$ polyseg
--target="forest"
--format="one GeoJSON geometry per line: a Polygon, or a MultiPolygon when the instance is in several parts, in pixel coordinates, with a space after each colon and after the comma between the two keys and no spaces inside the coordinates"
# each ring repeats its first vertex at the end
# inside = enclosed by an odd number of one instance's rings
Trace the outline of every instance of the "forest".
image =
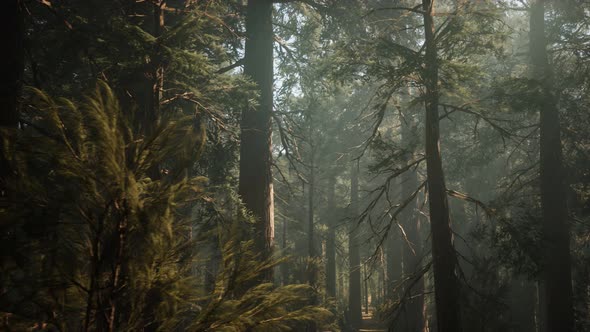
{"type": "Polygon", "coordinates": [[[0,71],[0,331],[172,331],[559,332],[590,331],[590,1],[579,0],[6,0],[0,13],[5,49],[0,71]]]}

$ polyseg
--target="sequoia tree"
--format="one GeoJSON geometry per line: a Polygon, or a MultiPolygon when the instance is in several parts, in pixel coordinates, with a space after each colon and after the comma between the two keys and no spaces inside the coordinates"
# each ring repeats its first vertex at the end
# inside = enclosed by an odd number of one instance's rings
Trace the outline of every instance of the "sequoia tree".
{"type": "MultiPolygon", "coordinates": [[[[3,65],[0,71],[1,75],[0,92],[0,128],[5,127],[14,128],[18,126],[18,120],[19,116],[18,107],[18,99],[21,91],[24,68],[24,29],[22,8],[20,0],[10,0],[5,6],[2,16],[2,22],[4,22],[5,40],[5,45],[7,45],[6,57],[7,61],[3,65]]],[[[0,155],[0,198],[5,196],[5,178],[10,172],[7,161],[0,155]]]]}
{"type": "Polygon", "coordinates": [[[425,36],[425,60],[423,76],[425,88],[425,145],[427,168],[427,176],[428,194],[432,240],[432,253],[437,324],[439,332],[457,332],[461,331],[459,303],[459,286],[455,273],[456,257],[453,245],[448,203],[440,150],[439,111],[438,61],[434,19],[434,0],[422,0],[425,36]]]}
{"type": "Polygon", "coordinates": [[[530,13],[530,53],[533,78],[538,86],[539,93],[536,105],[540,114],[540,174],[541,200],[545,254],[542,268],[543,274],[543,287],[546,317],[547,332],[562,331],[574,331],[574,324],[571,274],[570,241],[566,196],[566,190],[563,174],[560,121],[555,93],[552,69],[548,61],[547,42],[545,35],[545,0],[535,0],[531,2],[530,13]]]}
{"type": "Polygon", "coordinates": [[[24,65],[24,49],[23,38],[24,38],[22,10],[20,0],[9,0],[3,11],[2,20],[5,24],[5,45],[7,46],[6,57],[7,61],[2,67],[2,76],[0,92],[0,101],[2,109],[0,113],[0,126],[5,126],[16,127],[18,120],[17,104],[22,84],[24,65]]]}
{"type": "MultiPolygon", "coordinates": [[[[272,114],[273,104],[273,55],[272,0],[250,0],[247,5],[246,24],[246,37],[244,65],[244,74],[256,84],[259,95],[256,101],[243,110],[241,121],[241,131],[239,175],[239,194],[245,207],[255,220],[254,233],[254,250],[260,255],[260,259],[269,258],[272,252],[274,237],[273,187],[271,169],[272,160],[271,149],[272,114]]],[[[272,280],[272,270],[268,269],[263,278],[267,280],[272,280]]]]}

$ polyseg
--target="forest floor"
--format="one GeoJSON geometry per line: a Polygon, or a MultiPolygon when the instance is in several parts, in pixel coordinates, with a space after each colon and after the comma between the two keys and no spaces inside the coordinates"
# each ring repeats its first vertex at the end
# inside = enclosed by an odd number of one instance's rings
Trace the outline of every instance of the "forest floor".
{"type": "Polygon", "coordinates": [[[370,308],[367,314],[363,310],[361,327],[358,332],[387,332],[387,329],[381,321],[379,321],[377,317],[374,317],[374,308],[370,308]]]}

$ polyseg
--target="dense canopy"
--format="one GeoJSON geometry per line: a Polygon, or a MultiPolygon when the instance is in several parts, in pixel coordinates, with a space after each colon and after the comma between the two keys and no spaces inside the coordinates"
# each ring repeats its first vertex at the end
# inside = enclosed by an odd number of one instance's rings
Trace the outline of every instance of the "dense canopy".
{"type": "Polygon", "coordinates": [[[0,331],[337,331],[449,332],[494,331],[559,332],[590,331],[590,2],[572,0],[7,0],[1,12],[6,56],[0,67],[0,331]]]}

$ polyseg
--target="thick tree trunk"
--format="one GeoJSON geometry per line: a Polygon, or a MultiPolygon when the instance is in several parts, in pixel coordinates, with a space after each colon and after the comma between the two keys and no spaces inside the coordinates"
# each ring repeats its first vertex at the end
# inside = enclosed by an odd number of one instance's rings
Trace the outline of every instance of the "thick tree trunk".
{"type": "MultiPolygon", "coordinates": [[[[8,0],[2,10],[1,18],[4,23],[3,36],[4,44],[7,47],[5,51],[6,57],[0,72],[0,128],[17,128],[19,119],[19,100],[22,88],[24,69],[24,33],[23,12],[20,0],[8,0]]],[[[11,174],[10,167],[1,152],[0,155],[0,200],[7,196],[5,179],[11,174]]]]}
{"type": "Polygon", "coordinates": [[[569,224],[567,211],[566,192],[563,173],[560,122],[556,98],[552,84],[553,74],[548,61],[547,44],[545,37],[544,6],[544,0],[536,0],[531,3],[530,14],[530,50],[533,78],[540,84],[538,105],[540,114],[540,162],[541,202],[543,218],[544,246],[543,282],[546,307],[546,326],[548,332],[563,331],[574,331],[574,320],[573,311],[569,224]]]}
{"type": "Polygon", "coordinates": [[[536,322],[537,332],[547,332],[547,305],[545,293],[545,288],[543,280],[536,282],[536,308],[535,306],[536,312],[536,322]]]}
{"type": "MultiPolygon", "coordinates": [[[[160,49],[158,45],[155,53],[146,58],[143,76],[143,81],[137,94],[140,117],[137,124],[142,133],[148,136],[152,134],[158,123],[160,115],[160,101],[162,96],[162,92],[164,76],[164,69],[159,55],[160,49]]],[[[151,21],[147,22],[146,30],[148,31],[156,38],[160,37],[164,30],[164,9],[166,6],[166,0],[159,0],[149,4],[150,8],[146,8],[146,15],[151,16],[151,21]]],[[[157,176],[159,174],[149,174],[157,176]]]]}
{"type": "Polygon", "coordinates": [[[353,328],[359,328],[362,319],[361,304],[361,277],[360,254],[358,240],[358,229],[356,219],[358,212],[358,168],[354,161],[351,165],[351,211],[350,216],[354,216],[350,219],[349,236],[349,302],[348,306],[350,323],[353,328]]]}
{"type": "Polygon", "coordinates": [[[24,69],[24,33],[23,14],[20,0],[9,0],[4,5],[2,12],[2,20],[4,25],[3,42],[6,47],[5,53],[6,57],[1,70],[0,101],[1,105],[0,122],[0,127],[17,127],[19,118],[18,105],[18,101],[21,92],[24,69]]]}
{"type": "MultiPolygon", "coordinates": [[[[162,49],[161,45],[155,45],[153,51],[144,54],[142,66],[128,76],[121,82],[124,86],[124,90],[130,92],[119,95],[123,108],[130,108],[137,107],[137,114],[133,121],[134,130],[148,139],[153,134],[158,125],[160,118],[160,110],[164,79],[164,69],[162,57],[162,49]]],[[[155,0],[142,4],[138,9],[138,15],[145,16],[146,20],[139,26],[155,38],[160,37],[165,28],[165,14],[166,0],[155,0]]],[[[152,165],[147,171],[147,176],[154,180],[160,179],[161,177],[159,165],[152,165]]]]}
{"type": "MultiPolygon", "coordinates": [[[[271,151],[271,138],[273,95],[273,42],[272,19],[272,0],[250,0],[247,5],[245,58],[244,67],[244,74],[257,84],[260,96],[257,103],[247,108],[242,112],[241,127],[239,194],[245,207],[255,219],[254,234],[254,249],[261,260],[269,259],[272,254],[274,235],[274,222],[273,189],[271,169],[272,158],[271,151]]],[[[261,280],[271,281],[273,273],[272,268],[263,273],[261,280]]]]}
{"type": "Polygon", "coordinates": [[[427,178],[432,239],[432,253],[436,308],[438,332],[458,332],[462,330],[461,326],[459,302],[459,287],[458,280],[455,274],[456,257],[452,242],[452,234],[445,183],[440,151],[439,138],[439,120],[438,105],[439,101],[438,78],[438,66],[437,49],[435,37],[434,12],[434,0],[423,0],[425,36],[425,65],[423,77],[426,89],[425,102],[426,114],[425,135],[427,170],[427,178]]]}
{"type": "Polygon", "coordinates": [[[330,176],[328,186],[327,209],[329,213],[326,213],[326,219],[325,223],[328,231],[326,243],[326,291],[328,297],[336,297],[336,237],[335,226],[336,222],[333,217],[332,213],[335,209],[335,176],[330,176]]]}
{"type": "MultiPolygon", "coordinates": [[[[422,240],[420,232],[421,225],[419,217],[416,211],[416,201],[414,200],[404,209],[400,215],[402,224],[407,238],[403,246],[403,272],[405,277],[414,276],[421,270],[420,262],[423,254],[422,245],[422,240]]],[[[409,332],[412,331],[423,331],[424,325],[424,319],[423,315],[424,309],[424,279],[420,278],[413,286],[410,292],[410,298],[407,299],[405,321],[405,330],[409,332]]],[[[401,189],[402,193],[402,199],[411,196],[418,186],[418,180],[417,171],[409,170],[402,175],[401,189]]],[[[416,129],[412,124],[402,123],[402,140],[405,146],[411,146],[415,129],[416,129]]]]}

